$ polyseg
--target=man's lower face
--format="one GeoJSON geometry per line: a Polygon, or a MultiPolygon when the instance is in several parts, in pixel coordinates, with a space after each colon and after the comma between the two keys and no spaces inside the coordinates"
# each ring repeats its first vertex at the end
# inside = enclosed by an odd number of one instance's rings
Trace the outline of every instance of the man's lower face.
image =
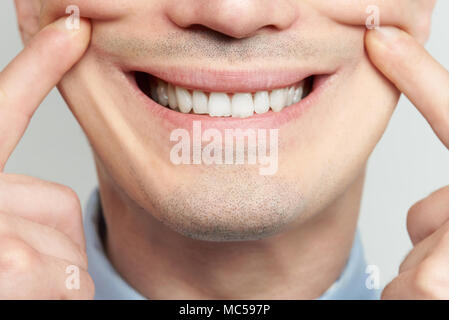
{"type": "Polygon", "coordinates": [[[237,38],[203,27],[200,20],[190,26],[180,26],[167,19],[156,6],[143,6],[116,20],[94,22],[91,46],[83,60],[63,80],[60,89],[93,145],[99,164],[121,190],[148,214],[184,235],[203,240],[245,240],[258,239],[276,234],[302,222],[326,208],[346,190],[362,172],[368,157],[383,132],[397,102],[397,93],[377,72],[366,57],[363,44],[365,28],[340,24],[307,5],[301,5],[300,17],[282,30],[269,27],[259,28],[253,35],[237,38]],[[244,160],[238,162],[235,148],[227,156],[226,131],[239,130],[256,133],[257,149],[249,139],[244,140],[244,160]],[[266,132],[266,155],[278,153],[272,171],[264,174],[262,169],[271,163],[262,164],[259,132],[266,132]],[[176,149],[187,136],[186,149],[176,149]],[[270,140],[270,132],[277,132],[277,139],[270,140]]]}

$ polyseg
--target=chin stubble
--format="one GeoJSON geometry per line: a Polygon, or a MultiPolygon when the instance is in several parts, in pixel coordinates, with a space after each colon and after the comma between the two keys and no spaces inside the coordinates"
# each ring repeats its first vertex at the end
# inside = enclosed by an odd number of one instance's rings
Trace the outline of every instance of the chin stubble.
{"type": "Polygon", "coordinates": [[[231,168],[207,168],[207,173],[203,172],[195,176],[194,180],[178,185],[174,192],[153,199],[154,208],[159,211],[157,215],[166,226],[190,238],[211,241],[239,241],[256,240],[277,234],[303,213],[306,205],[299,189],[299,184],[276,176],[259,176],[255,170],[247,170],[243,167],[231,168]]]}

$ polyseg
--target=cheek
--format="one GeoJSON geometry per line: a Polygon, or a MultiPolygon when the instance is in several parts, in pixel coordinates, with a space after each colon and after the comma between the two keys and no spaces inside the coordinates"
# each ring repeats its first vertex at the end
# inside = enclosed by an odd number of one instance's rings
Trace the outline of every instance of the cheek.
{"type": "Polygon", "coordinates": [[[399,94],[395,87],[384,78],[372,65],[366,56],[362,56],[360,60],[343,74],[341,81],[335,91],[323,103],[322,112],[311,115],[308,127],[297,135],[297,144],[285,158],[285,168],[302,183],[301,189],[312,211],[316,212],[323,209],[344,192],[362,172],[370,155],[382,136],[398,102],[399,94]]]}

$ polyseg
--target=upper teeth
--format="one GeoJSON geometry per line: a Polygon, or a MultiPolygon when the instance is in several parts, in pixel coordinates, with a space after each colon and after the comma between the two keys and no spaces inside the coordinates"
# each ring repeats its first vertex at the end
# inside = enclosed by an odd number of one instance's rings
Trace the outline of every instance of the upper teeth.
{"type": "Polygon", "coordinates": [[[155,101],[164,106],[168,106],[174,110],[178,110],[183,113],[207,114],[211,116],[224,117],[230,116],[243,118],[252,116],[255,113],[260,114],[268,112],[270,108],[275,112],[280,112],[283,108],[299,102],[302,99],[304,91],[304,81],[289,87],[272,90],[271,92],[265,91],[260,91],[253,93],[237,93],[231,94],[220,92],[211,92],[209,93],[197,90],[192,91],[178,86],[174,86],[158,79],[156,83],[151,83],[151,96],[155,101]]]}

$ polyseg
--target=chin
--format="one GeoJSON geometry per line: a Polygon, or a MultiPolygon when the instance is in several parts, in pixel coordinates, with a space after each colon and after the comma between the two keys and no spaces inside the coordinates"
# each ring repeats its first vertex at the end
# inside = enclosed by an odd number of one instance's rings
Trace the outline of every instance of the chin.
{"type": "Polygon", "coordinates": [[[195,175],[195,177],[174,186],[172,190],[155,198],[153,192],[152,210],[146,211],[157,213],[156,218],[169,228],[187,237],[199,240],[212,241],[243,241],[256,240],[272,236],[282,232],[294,221],[298,219],[304,211],[306,204],[297,183],[278,176],[261,176],[252,168],[239,167],[241,168],[208,168],[207,173],[195,175]]]}

